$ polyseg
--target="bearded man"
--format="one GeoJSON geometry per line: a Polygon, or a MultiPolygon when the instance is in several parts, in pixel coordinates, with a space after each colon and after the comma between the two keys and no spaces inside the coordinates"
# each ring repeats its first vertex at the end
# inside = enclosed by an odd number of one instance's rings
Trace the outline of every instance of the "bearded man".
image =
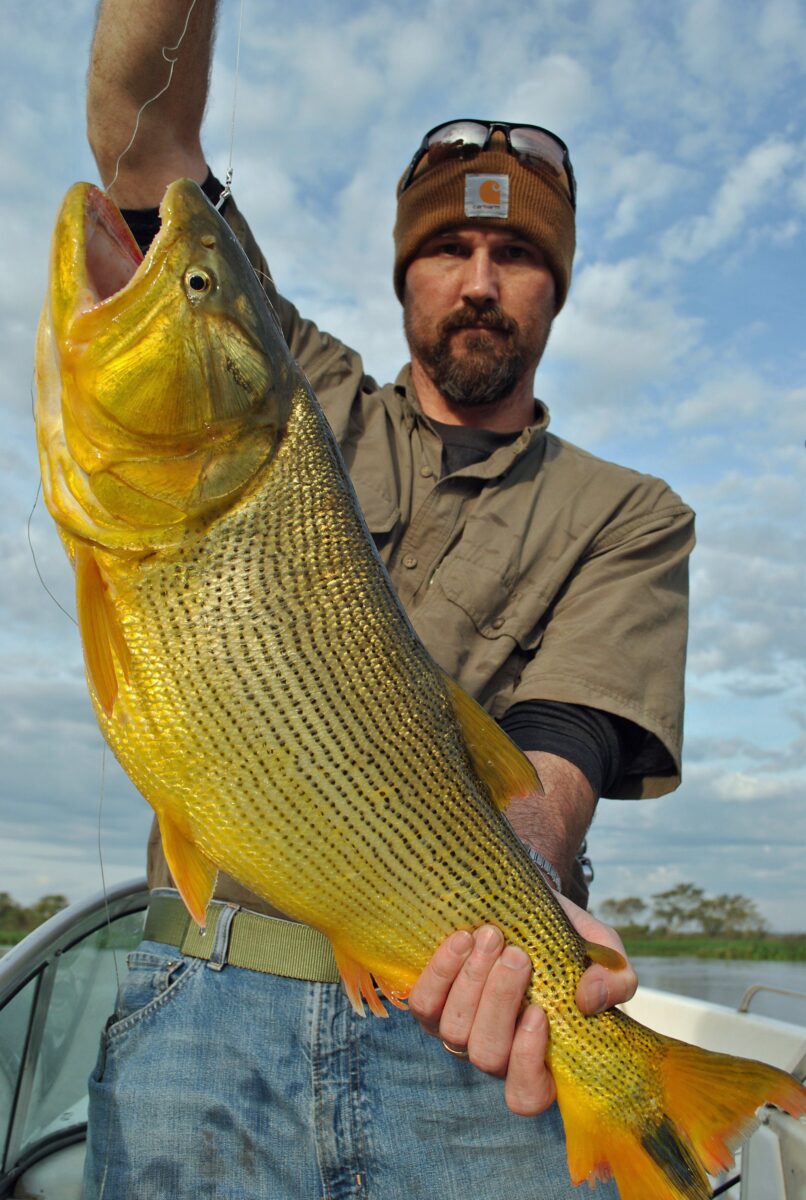
{"type": "MultiPolygon", "coordinates": [[[[534,391],[535,373],[570,284],[575,238],[576,185],[567,148],[557,136],[536,125],[462,119],[429,130],[398,183],[394,278],[412,358],[394,383],[380,387],[365,371],[359,354],[319,329],[278,292],[251,231],[229,195],[221,207],[264,285],[292,353],[308,376],[338,439],[372,536],[416,631],[436,661],[496,718],[536,765],[546,793],[511,803],[506,814],[583,937],[620,948],[617,935],[584,912],[588,878],[583,844],[598,798],[659,796],[679,783],[691,512],[664,483],[595,458],[548,432],[549,413],[534,391]]],[[[545,1060],[548,1028],[540,1008],[522,1005],[532,965],[492,927],[454,933],[437,951],[412,992],[409,1013],[393,1011],[387,1021],[358,1020],[341,990],[326,938],[311,959],[312,930],[295,924],[226,877],[219,878],[213,905],[228,905],[227,926],[247,928],[254,961],[234,966],[218,943],[212,970],[193,941],[155,830],[148,855],[153,898],[142,946],[133,957],[91,1081],[86,1196],[193,1198],[203,1195],[295,1198],[572,1200],[562,1129],[545,1060]]],[[[89,136],[102,175],[144,250],[158,226],[157,206],[168,183],[181,175],[196,178],[214,204],[223,194],[200,147],[216,5],[196,0],[168,90],[161,47],[176,46],[185,15],[161,0],[143,0],[133,17],[128,0],[105,0],[100,9],[89,78],[89,136]],[[138,138],[122,157],[138,118],[138,138]]],[[[580,983],[576,1001],[585,1012],[599,1011],[633,994],[635,973],[591,966],[580,983]]],[[[613,1185],[600,1185],[596,1200],[613,1200],[613,1185]]]]}

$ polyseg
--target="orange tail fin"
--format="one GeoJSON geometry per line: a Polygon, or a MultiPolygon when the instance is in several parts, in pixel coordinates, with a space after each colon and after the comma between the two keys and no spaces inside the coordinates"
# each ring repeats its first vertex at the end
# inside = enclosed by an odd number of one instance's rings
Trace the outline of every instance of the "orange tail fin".
{"type": "Polygon", "coordinates": [[[595,1111],[583,1080],[557,1080],[558,1099],[566,1130],[569,1170],[574,1183],[614,1177],[622,1200],[706,1200],[711,1194],[705,1171],[715,1174],[733,1163],[733,1149],[756,1127],[756,1110],[765,1103],[774,1104],[795,1116],[806,1115],[806,1089],[784,1071],[759,1063],[703,1050],[668,1038],[660,1038],[662,1093],[657,1111],[646,1111],[640,1124],[630,1127],[614,1108],[604,1120],[601,1109],[595,1111]]]}

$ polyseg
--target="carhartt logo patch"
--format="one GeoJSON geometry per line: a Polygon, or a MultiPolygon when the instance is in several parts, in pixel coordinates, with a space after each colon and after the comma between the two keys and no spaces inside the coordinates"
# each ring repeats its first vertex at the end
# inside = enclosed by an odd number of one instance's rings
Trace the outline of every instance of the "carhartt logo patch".
{"type": "Polygon", "coordinates": [[[508,216],[509,180],[508,175],[491,175],[469,174],[465,176],[465,196],[464,200],[465,216],[469,218],[488,217],[503,219],[508,216]]]}

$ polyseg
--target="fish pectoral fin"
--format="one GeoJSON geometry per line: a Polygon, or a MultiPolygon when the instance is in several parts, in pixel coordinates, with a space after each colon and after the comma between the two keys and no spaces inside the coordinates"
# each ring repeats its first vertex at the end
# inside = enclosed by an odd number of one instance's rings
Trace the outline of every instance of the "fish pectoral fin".
{"type": "Polygon", "coordinates": [[[623,955],[614,949],[601,944],[584,940],[583,944],[585,952],[590,960],[611,970],[616,971],[624,969],[627,965],[623,955]]]}
{"type": "Polygon", "coordinates": [[[360,1016],[365,1016],[363,1000],[365,999],[370,1010],[374,1015],[384,1018],[388,1017],[388,1013],[376,992],[372,975],[367,968],[334,946],[333,951],[347,996],[355,1012],[360,1016]]]}
{"type": "Polygon", "coordinates": [[[206,909],[214,890],[218,869],[185,835],[171,818],[163,814],[158,814],[158,818],[164,852],[172,878],[193,921],[203,930],[206,923],[206,909]]]}
{"type": "Polygon", "coordinates": [[[496,807],[503,812],[514,798],[534,794],[543,795],[543,789],[538,775],[532,763],[482,707],[448,676],[443,675],[456,717],[462,729],[474,769],[486,786],[496,807]]]}
{"type": "Polygon", "coordinates": [[[128,682],[130,667],[130,653],[106,583],[93,551],[84,545],[76,547],[75,557],[77,612],[89,685],[106,714],[111,716],[119,688],[118,670],[128,682]]]}

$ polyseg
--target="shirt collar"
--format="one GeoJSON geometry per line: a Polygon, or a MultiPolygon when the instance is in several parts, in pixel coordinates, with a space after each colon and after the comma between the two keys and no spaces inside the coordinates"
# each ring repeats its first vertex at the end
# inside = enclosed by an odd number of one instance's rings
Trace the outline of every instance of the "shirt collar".
{"type": "MultiPolygon", "coordinates": [[[[456,475],[480,478],[493,478],[503,474],[524,454],[543,441],[550,421],[549,408],[540,400],[535,398],[535,421],[524,428],[520,436],[509,445],[500,447],[482,462],[462,469],[456,475]]],[[[421,410],[411,378],[411,366],[408,362],[400,371],[395,381],[395,390],[401,400],[404,420],[409,431],[417,424],[426,427],[434,437],[438,436],[427,416],[421,410]]]]}

